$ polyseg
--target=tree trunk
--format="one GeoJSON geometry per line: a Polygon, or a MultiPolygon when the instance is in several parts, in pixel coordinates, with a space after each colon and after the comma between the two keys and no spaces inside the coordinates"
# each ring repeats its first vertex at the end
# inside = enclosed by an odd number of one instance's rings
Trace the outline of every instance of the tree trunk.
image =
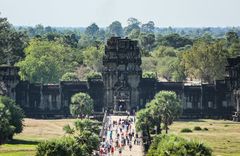
{"type": "Polygon", "coordinates": [[[148,137],[148,141],[151,145],[151,137],[150,133],[149,126],[147,126],[147,133],[148,137]]]}
{"type": "Polygon", "coordinates": [[[157,125],[157,134],[161,134],[162,129],[161,128],[161,117],[159,115],[159,121],[157,125]]]}
{"type": "Polygon", "coordinates": [[[167,135],[168,133],[168,124],[169,123],[165,122],[165,131],[167,135]]]}

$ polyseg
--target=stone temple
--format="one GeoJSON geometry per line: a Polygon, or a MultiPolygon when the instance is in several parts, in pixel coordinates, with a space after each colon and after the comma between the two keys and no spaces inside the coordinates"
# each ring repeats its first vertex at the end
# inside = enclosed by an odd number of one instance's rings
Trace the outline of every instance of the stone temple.
{"type": "Polygon", "coordinates": [[[19,68],[11,66],[0,66],[0,94],[9,96],[14,99],[24,110],[27,117],[59,117],[70,116],[69,107],[71,96],[79,92],[84,92],[89,94],[94,100],[94,112],[101,112],[107,110],[111,112],[126,111],[134,112],[143,107],[152,99],[157,92],[164,90],[176,92],[177,96],[182,100],[182,109],[183,111],[182,118],[225,118],[229,119],[233,117],[235,121],[240,119],[239,107],[240,99],[240,56],[236,58],[229,58],[226,68],[227,77],[223,80],[218,80],[213,84],[188,85],[183,82],[160,82],[154,78],[142,78],[141,60],[141,56],[137,41],[133,41],[129,39],[124,39],[117,37],[112,37],[107,42],[105,49],[105,53],[103,60],[102,79],[89,79],[86,81],[61,81],[57,84],[53,84],[31,83],[27,81],[21,81],[18,74],[19,68]]]}
{"type": "Polygon", "coordinates": [[[103,58],[103,71],[102,73],[104,85],[104,103],[109,110],[121,111],[122,110],[128,110],[130,111],[138,108],[138,106],[140,99],[140,87],[142,72],[140,65],[141,65],[141,57],[139,49],[137,45],[137,41],[132,41],[128,39],[112,38],[107,43],[105,50],[105,54],[103,58]]]}

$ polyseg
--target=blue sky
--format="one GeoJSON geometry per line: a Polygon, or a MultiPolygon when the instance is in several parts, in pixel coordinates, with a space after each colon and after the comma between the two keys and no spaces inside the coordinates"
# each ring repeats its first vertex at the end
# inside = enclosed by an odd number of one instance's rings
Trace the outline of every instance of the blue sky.
{"type": "Polygon", "coordinates": [[[7,17],[12,24],[17,25],[33,25],[40,24],[54,26],[69,26],[73,27],[80,26],[87,26],[94,22],[95,22],[102,27],[108,26],[113,20],[119,20],[125,27],[128,17],[134,17],[138,19],[143,23],[145,23],[150,20],[154,21],[156,26],[164,27],[169,26],[178,27],[221,26],[240,26],[240,0],[0,0],[0,7],[1,17],[7,17]]]}

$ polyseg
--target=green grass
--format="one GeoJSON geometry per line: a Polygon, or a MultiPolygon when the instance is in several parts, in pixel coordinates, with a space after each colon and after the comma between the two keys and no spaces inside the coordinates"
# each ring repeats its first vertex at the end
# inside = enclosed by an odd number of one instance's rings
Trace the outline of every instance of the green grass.
{"type": "Polygon", "coordinates": [[[29,119],[25,119],[25,123],[24,131],[21,133],[14,136],[14,140],[3,145],[0,145],[0,156],[34,156],[36,151],[36,147],[38,143],[44,140],[61,137],[62,136],[64,136],[64,131],[63,133],[62,127],[67,124],[70,124],[75,120],[71,119],[51,120],[41,120],[29,119]]]}
{"type": "Polygon", "coordinates": [[[11,152],[0,153],[0,156],[31,156],[35,155],[35,151],[11,151],[13,152],[9,151],[11,152]]]}
{"type": "MultiPolygon", "coordinates": [[[[240,141],[240,123],[230,121],[218,120],[194,120],[188,121],[177,121],[173,123],[170,127],[170,133],[178,135],[183,137],[187,139],[193,139],[204,143],[213,149],[213,156],[240,156],[240,147],[239,149],[240,141]],[[204,127],[208,129],[208,131],[203,130],[201,131],[194,131],[191,133],[180,133],[181,129],[188,127],[188,128],[192,129],[196,126],[204,127]]],[[[62,127],[67,124],[71,124],[74,120],[72,119],[50,120],[45,120],[25,119],[25,127],[22,133],[15,136],[13,141],[6,144],[0,146],[0,156],[31,156],[35,155],[35,148],[39,142],[45,140],[59,137],[64,136],[64,131],[63,133],[62,127]]]]}
{"type": "Polygon", "coordinates": [[[240,141],[240,123],[230,121],[220,120],[194,120],[190,121],[184,120],[186,121],[177,121],[173,123],[174,124],[170,126],[170,133],[175,134],[179,136],[181,136],[187,139],[191,139],[205,143],[207,145],[213,149],[213,155],[218,156],[240,156],[240,147],[239,149],[240,141]],[[208,129],[208,131],[194,131],[191,133],[180,133],[181,129],[185,128],[186,126],[192,129],[196,126],[204,127],[208,129]]]}

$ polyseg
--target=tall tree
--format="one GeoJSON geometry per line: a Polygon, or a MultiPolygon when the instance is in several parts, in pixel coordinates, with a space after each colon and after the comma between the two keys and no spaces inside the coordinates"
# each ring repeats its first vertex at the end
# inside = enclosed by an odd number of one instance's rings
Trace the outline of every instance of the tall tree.
{"type": "Polygon", "coordinates": [[[0,17],[0,64],[9,64],[13,65],[17,62],[25,57],[24,52],[24,48],[27,46],[28,38],[26,34],[22,32],[17,32],[10,24],[7,20],[8,19],[4,18],[0,17]]]}
{"type": "Polygon", "coordinates": [[[26,58],[22,61],[21,61],[17,64],[20,68],[20,75],[23,80],[28,80],[31,82],[37,82],[50,83],[54,83],[59,82],[59,80],[62,76],[65,73],[72,70],[72,68],[77,64],[74,60],[74,56],[73,49],[64,45],[60,44],[61,43],[51,41],[51,42],[43,40],[33,39],[29,44],[29,45],[25,50],[26,58]]]}
{"type": "Polygon", "coordinates": [[[70,111],[73,116],[80,116],[82,118],[83,116],[90,115],[93,111],[93,101],[92,99],[88,94],[80,92],[81,93],[78,93],[72,96],[71,98],[70,111]]]}
{"type": "Polygon", "coordinates": [[[113,36],[122,37],[123,35],[123,29],[121,23],[119,21],[115,21],[111,23],[107,29],[109,34],[111,35],[109,36],[113,36]]]}
{"type": "Polygon", "coordinates": [[[79,81],[79,80],[76,73],[68,72],[66,73],[62,76],[61,81],[79,81]]]}
{"type": "Polygon", "coordinates": [[[23,111],[18,105],[16,105],[15,101],[14,101],[8,97],[2,96],[0,96],[0,144],[4,142],[8,139],[12,139],[13,135],[16,133],[21,133],[23,129],[23,120],[24,116],[23,111]]]}
{"type": "Polygon", "coordinates": [[[173,33],[174,34],[165,35],[167,36],[162,36],[162,37],[158,39],[159,44],[161,45],[168,46],[172,47],[177,48],[183,47],[187,45],[192,45],[193,41],[192,43],[192,40],[186,37],[180,36],[179,34],[173,33]]]}
{"type": "Polygon", "coordinates": [[[37,24],[35,27],[35,34],[38,35],[42,36],[45,32],[44,31],[44,26],[40,24],[37,24]]]}
{"type": "Polygon", "coordinates": [[[192,48],[184,52],[182,62],[186,70],[189,77],[196,78],[203,81],[204,82],[208,82],[210,83],[217,79],[219,79],[223,78],[225,71],[226,59],[229,55],[227,50],[225,44],[224,40],[219,40],[212,43],[207,42],[209,41],[200,40],[195,43],[194,43],[192,48]]]}
{"type": "Polygon", "coordinates": [[[230,32],[227,32],[225,36],[228,43],[229,44],[231,44],[235,42],[238,42],[239,37],[237,33],[233,31],[228,31],[230,32]]]}
{"type": "Polygon", "coordinates": [[[142,131],[144,135],[146,135],[148,139],[146,139],[150,142],[151,142],[151,138],[150,131],[153,124],[152,123],[150,111],[150,109],[144,108],[146,109],[142,109],[137,112],[136,117],[136,130],[138,131],[142,131]]]}
{"type": "Polygon", "coordinates": [[[92,24],[86,28],[85,33],[87,35],[93,38],[96,38],[99,31],[99,27],[98,26],[96,23],[94,23],[92,24]]]}
{"type": "Polygon", "coordinates": [[[153,21],[149,21],[148,23],[144,24],[142,24],[141,29],[143,32],[150,33],[154,33],[155,28],[154,24],[155,25],[153,21]]]}
{"type": "Polygon", "coordinates": [[[152,49],[154,45],[155,41],[155,35],[151,33],[141,33],[139,39],[140,39],[140,43],[144,51],[146,51],[146,53],[150,52],[152,49]]]}
{"type": "Polygon", "coordinates": [[[102,45],[101,44],[99,48],[97,48],[92,46],[87,48],[83,50],[83,56],[84,58],[83,63],[87,66],[91,68],[92,70],[100,72],[102,68],[102,59],[104,50],[104,46],[102,45]]]}
{"type": "Polygon", "coordinates": [[[181,112],[181,107],[180,100],[177,98],[176,93],[167,91],[161,91],[155,95],[154,100],[151,104],[154,105],[156,105],[153,109],[157,107],[158,108],[161,115],[161,120],[164,124],[164,127],[167,134],[168,132],[168,125],[172,124],[174,120],[180,116],[181,112]]]}
{"type": "Polygon", "coordinates": [[[128,26],[124,28],[124,33],[126,37],[131,31],[132,31],[136,29],[136,30],[140,30],[140,22],[135,18],[130,18],[126,21],[128,22],[128,26]]]}

